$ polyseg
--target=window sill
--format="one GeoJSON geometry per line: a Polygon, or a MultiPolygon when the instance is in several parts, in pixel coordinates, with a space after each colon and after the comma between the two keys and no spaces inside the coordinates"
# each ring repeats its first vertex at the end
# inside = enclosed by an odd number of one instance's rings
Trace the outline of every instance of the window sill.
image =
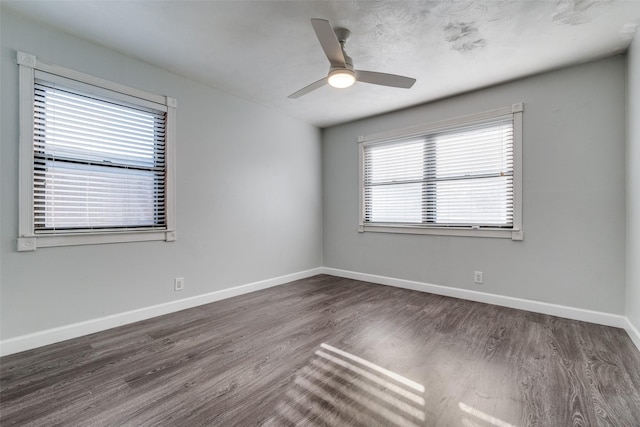
{"type": "Polygon", "coordinates": [[[358,232],[377,232],[388,233],[411,234],[437,235],[446,236],[480,237],[489,238],[502,238],[520,241],[523,240],[523,230],[481,228],[483,229],[461,228],[427,227],[396,225],[359,225],[358,232]]]}
{"type": "Polygon", "coordinates": [[[64,246],[118,243],[153,241],[176,241],[176,231],[157,231],[136,231],[82,234],[64,234],[46,235],[26,236],[17,238],[17,252],[34,251],[38,248],[64,246]]]}

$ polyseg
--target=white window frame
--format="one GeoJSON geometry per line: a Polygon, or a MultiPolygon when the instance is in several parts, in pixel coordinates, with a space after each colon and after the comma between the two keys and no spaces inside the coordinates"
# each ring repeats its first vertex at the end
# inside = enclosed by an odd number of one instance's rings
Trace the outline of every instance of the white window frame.
{"type": "Polygon", "coordinates": [[[523,103],[516,103],[509,107],[483,112],[402,129],[388,131],[370,135],[358,137],[359,151],[359,215],[358,232],[374,232],[439,235],[498,238],[508,238],[514,240],[523,240],[522,215],[522,118],[524,107],[523,103]],[[455,227],[407,224],[389,224],[379,225],[366,223],[364,219],[365,215],[364,168],[364,149],[368,145],[381,143],[449,130],[511,116],[513,119],[513,159],[514,163],[513,188],[513,227],[507,229],[503,228],[477,227],[472,226],[462,227],[455,227]]]}
{"type": "Polygon", "coordinates": [[[17,251],[32,251],[44,247],[150,241],[176,241],[175,214],[175,133],[177,101],[173,98],[150,93],[59,66],[44,63],[32,55],[22,52],[17,52],[17,61],[19,68],[19,113],[20,119],[19,128],[20,132],[19,165],[19,233],[17,244],[17,251]],[[83,83],[111,93],[129,99],[134,98],[140,100],[141,105],[155,104],[167,111],[165,148],[166,152],[166,187],[165,191],[166,227],[158,229],[142,230],[124,229],[126,230],[90,231],[47,234],[36,234],[34,220],[34,154],[33,150],[34,114],[34,83],[37,70],[83,83]]]}

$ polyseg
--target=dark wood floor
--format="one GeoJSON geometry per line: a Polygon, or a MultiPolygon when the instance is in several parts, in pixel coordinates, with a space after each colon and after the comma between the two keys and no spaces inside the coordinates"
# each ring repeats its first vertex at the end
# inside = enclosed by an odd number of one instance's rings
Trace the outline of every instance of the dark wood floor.
{"type": "Polygon", "coordinates": [[[640,426],[640,354],[623,330],[462,300],[322,275],[3,358],[0,362],[0,425],[65,426],[192,426],[209,425],[232,426],[479,426],[483,427],[536,426],[640,426]]]}

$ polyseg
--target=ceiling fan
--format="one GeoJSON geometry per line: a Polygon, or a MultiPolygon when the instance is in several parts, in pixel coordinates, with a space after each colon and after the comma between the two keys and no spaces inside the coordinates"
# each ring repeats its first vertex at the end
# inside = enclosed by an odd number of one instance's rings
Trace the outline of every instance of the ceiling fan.
{"type": "Polygon", "coordinates": [[[339,88],[345,88],[351,86],[356,81],[399,88],[411,88],[416,80],[412,78],[391,74],[370,71],[354,70],[352,59],[346,54],[344,47],[351,31],[341,28],[333,29],[328,21],[323,19],[311,19],[312,25],[320,43],[330,63],[330,69],[327,76],[295,92],[287,97],[293,99],[298,98],[326,84],[339,88]]]}

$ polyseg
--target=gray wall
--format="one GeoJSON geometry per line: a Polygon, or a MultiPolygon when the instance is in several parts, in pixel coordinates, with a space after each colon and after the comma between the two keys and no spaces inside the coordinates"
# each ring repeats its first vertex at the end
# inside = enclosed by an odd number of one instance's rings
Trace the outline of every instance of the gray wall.
{"type": "Polygon", "coordinates": [[[627,316],[636,329],[640,330],[640,33],[638,31],[628,53],[628,99],[627,122],[627,250],[627,316]]]}
{"type": "Polygon", "coordinates": [[[405,110],[326,129],[323,135],[323,177],[324,265],[328,267],[498,294],[618,314],[625,313],[625,116],[626,62],[624,56],[609,59],[552,72],[405,110]],[[357,136],[364,135],[503,107],[524,101],[523,170],[523,204],[524,242],[501,239],[369,233],[358,233],[358,167],[357,136]],[[473,270],[484,271],[484,285],[473,285],[473,270]]]}
{"type": "Polygon", "coordinates": [[[1,15],[1,165],[0,256],[1,340],[51,328],[310,269],[321,266],[321,134],[317,128],[114,52],[18,17],[3,10],[1,15]],[[178,99],[177,128],[177,241],[48,248],[29,253],[17,253],[15,249],[18,230],[18,108],[16,49],[34,54],[43,61],[71,68],[155,93],[166,94],[178,99]],[[178,276],[185,277],[185,291],[173,292],[173,279],[178,276]]]}

